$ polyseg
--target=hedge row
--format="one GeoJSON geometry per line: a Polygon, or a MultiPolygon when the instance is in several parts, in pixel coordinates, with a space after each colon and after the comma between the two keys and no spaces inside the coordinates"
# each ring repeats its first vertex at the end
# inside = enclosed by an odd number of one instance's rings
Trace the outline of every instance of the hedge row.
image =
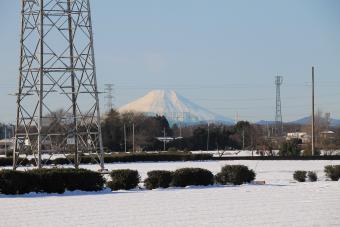
{"type": "MultiPolygon", "coordinates": [[[[169,152],[165,153],[121,153],[109,155],[104,156],[104,163],[125,162],[135,162],[148,161],[152,162],[157,161],[188,161],[211,160],[340,160],[340,156],[311,156],[289,157],[271,156],[237,157],[214,157],[210,154],[197,154],[177,152],[169,152]]],[[[42,160],[47,165],[65,165],[74,163],[73,155],[66,158],[59,158],[51,160],[42,160]]],[[[97,157],[91,157],[87,155],[80,157],[80,164],[95,164],[99,161],[97,157]]],[[[12,166],[13,161],[13,157],[0,157],[0,166],[12,166]]],[[[22,166],[35,165],[35,159],[20,158],[19,161],[22,166]]]]}
{"type": "MultiPolygon", "coordinates": [[[[148,161],[152,162],[159,161],[191,161],[208,160],[212,160],[212,154],[197,154],[174,152],[168,153],[127,153],[107,155],[104,156],[104,163],[125,162],[137,162],[148,161]]],[[[58,158],[51,160],[43,160],[44,165],[65,165],[74,163],[74,159],[73,156],[69,156],[66,158],[58,158]]],[[[87,155],[85,156],[80,156],[79,160],[81,164],[94,164],[99,162],[98,158],[94,156],[92,157],[87,155]]],[[[11,166],[13,162],[13,157],[2,157],[0,160],[0,166],[11,166]]],[[[26,158],[20,158],[19,161],[23,166],[31,165],[35,165],[35,160],[33,159],[30,160],[26,158]]]]}
{"type": "MultiPolygon", "coordinates": [[[[89,191],[97,191],[103,189],[106,181],[100,173],[84,169],[40,169],[24,171],[0,170],[0,194],[23,194],[31,192],[62,193],[67,190],[72,191],[76,190],[89,191]]],[[[177,187],[184,187],[192,185],[204,186],[211,185],[215,183],[225,185],[231,184],[238,185],[245,183],[249,183],[255,179],[255,172],[242,165],[227,165],[222,168],[220,172],[214,176],[209,170],[198,168],[183,168],[173,171],[160,170],[147,172],[148,177],[144,180],[144,185],[146,189],[165,188],[172,186],[177,187]]],[[[137,187],[140,182],[140,176],[137,170],[124,169],[120,170],[114,170],[110,172],[111,179],[105,185],[113,190],[129,190],[137,187]]],[[[300,182],[304,182],[308,176],[310,181],[317,181],[317,176],[315,172],[295,171],[294,175],[294,179],[300,182]]],[[[326,176],[335,181],[340,180],[340,165],[334,166],[326,166],[325,169],[326,176]]]]}
{"type": "Polygon", "coordinates": [[[211,159],[216,160],[224,160],[228,161],[237,160],[340,160],[340,155],[323,155],[321,156],[239,156],[219,157],[214,157],[211,159]]]}
{"type": "Polygon", "coordinates": [[[31,192],[59,193],[63,193],[67,190],[72,191],[76,190],[89,191],[98,191],[103,189],[104,187],[105,180],[100,173],[84,169],[39,169],[34,170],[23,171],[3,170],[0,171],[0,194],[23,194],[31,192]]]}
{"type": "MultiPolygon", "coordinates": [[[[208,170],[200,168],[183,168],[172,171],[161,170],[151,171],[147,173],[148,177],[144,181],[144,185],[146,189],[167,188],[171,186],[175,187],[198,186],[204,186],[211,185],[215,183],[225,185],[229,184],[238,185],[245,183],[249,183],[255,179],[255,174],[253,170],[249,170],[248,167],[239,165],[227,165],[222,168],[222,171],[215,176],[208,170]]],[[[110,173],[111,180],[107,185],[113,190],[119,190],[123,189],[127,190],[136,188],[140,182],[140,176],[136,170],[115,170],[110,173]]]]}

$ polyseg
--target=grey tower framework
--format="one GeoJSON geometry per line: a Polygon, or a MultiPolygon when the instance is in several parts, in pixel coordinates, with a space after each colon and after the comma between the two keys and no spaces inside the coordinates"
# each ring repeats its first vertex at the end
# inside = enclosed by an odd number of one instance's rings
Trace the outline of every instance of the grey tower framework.
{"type": "Polygon", "coordinates": [[[109,112],[113,109],[113,103],[114,97],[113,93],[114,89],[114,84],[105,84],[105,94],[106,92],[105,98],[106,104],[105,102],[106,107],[106,111],[109,112]]]}
{"type": "Polygon", "coordinates": [[[277,76],[275,77],[276,93],[276,106],[275,123],[275,135],[277,136],[281,136],[283,132],[282,114],[281,105],[281,93],[280,89],[283,82],[283,77],[281,76],[277,76]]]}
{"type": "Polygon", "coordinates": [[[93,44],[93,35],[89,0],[21,0],[21,6],[20,69],[17,97],[17,109],[15,137],[16,142],[13,154],[13,168],[16,169],[20,164],[19,155],[33,154],[38,168],[42,168],[44,164],[42,154],[50,158],[55,154],[64,154],[78,169],[80,153],[90,154],[97,162],[102,170],[104,170],[102,137],[101,133],[99,103],[96,76],[96,71],[93,44]]]}

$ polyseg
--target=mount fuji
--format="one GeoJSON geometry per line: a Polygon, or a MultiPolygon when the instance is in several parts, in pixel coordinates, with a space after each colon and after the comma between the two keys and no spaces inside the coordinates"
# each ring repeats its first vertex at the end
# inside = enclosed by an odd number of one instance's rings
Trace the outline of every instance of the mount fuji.
{"type": "Polygon", "coordinates": [[[205,122],[211,122],[222,123],[231,125],[234,124],[234,120],[212,112],[192,102],[188,99],[180,95],[172,90],[152,90],[144,96],[128,104],[123,106],[118,109],[119,112],[139,112],[144,113],[148,115],[162,115],[166,116],[170,123],[182,122],[186,124],[193,124],[205,122]]]}

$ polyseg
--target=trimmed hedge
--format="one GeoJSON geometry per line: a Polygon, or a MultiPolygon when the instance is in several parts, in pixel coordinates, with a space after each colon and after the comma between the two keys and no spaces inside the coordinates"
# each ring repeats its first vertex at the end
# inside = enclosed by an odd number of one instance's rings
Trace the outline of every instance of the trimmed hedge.
{"type": "Polygon", "coordinates": [[[212,173],[208,170],[199,168],[183,168],[175,171],[173,175],[173,179],[172,180],[171,185],[177,187],[185,187],[191,185],[203,186],[212,185],[214,182],[214,177],[212,173]]]}
{"type": "Polygon", "coordinates": [[[305,182],[307,177],[307,172],[305,171],[297,170],[299,171],[295,171],[293,175],[294,180],[298,181],[299,182],[305,182]]]}
{"type": "Polygon", "coordinates": [[[88,170],[82,169],[37,169],[35,170],[22,171],[4,170],[0,170],[0,193],[5,194],[23,194],[31,192],[58,193],[62,193],[67,190],[72,191],[76,190],[89,191],[98,191],[103,189],[105,181],[102,175],[99,173],[88,170]]]}
{"type": "Polygon", "coordinates": [[[222,171],[215,175],[215,181],[220,184],[226,185],[229,184],[240,185],[244,183],[249,183],[254,180],[256,175],[254,171],[253,170],[249,170],[247,166],[241,165],[226,165],[220,170],[222,171]]]}
{"type": "Polygon", "coordinates": [[[165,161],[190,161],[207,160],[211,160],[213,155],[209,154],[196,154],[177,152],[167,152],[165,153],[127,153],[115,154],[104,156],[104,162],[106,163],[121,162],[137,162],[148,161],[152,162],[165,161]]]}
{"type": "Polygon", "coordinates": [[[316,172],[310,171],[308,171],[307,176],[310,182],[314,182],[318,180],[318,178],[316,172]]]}
{"type": "Polygon", "coordinates": [[[324,173],[325,171],[326,176],[332,180],[333,181],[338,181],[340,178],[340,165],[327,165],[329,166],[325,166],[324,173]]]}
{"type": "Polygon", "coordinates": [[[113,190],[113,191],[120,190],[129,190],[135,188],[136,188],[140,181],[140,177],[137,170],[123,169],[119,170],[114,170],[110,172],[111,181],[107,183],[107,186],[113,190]]]}
{"type": "MultiPolygon", "coordinates": [[[[0,160],[0,166],[12,166],[13,164],[13,157],[1,157],[0,160]]],[[[22,166],[26,166],[30,165],[30,160],[29,160],[26,158],[19,158],[18,161],[22,166]]]]}
{"type": "Polygon", "coordinates": [[[34,179],[31,175],[26,172],[17,171],[9,170],[1,170],[0,173],[0,194],[23,194],[31,192],[34,192],[34,186],[36,183],[34,179]]]}
{"type": "Polygon", "coordinates": [[[156,171],[151,171],[147,173],[148,177],[144,180],[144,185],[148,190],[159,188],[167,188],[170,186],[173,176],[173,172],[169,171],[161,170],[154,170],[156,171]]]}
{"type": "Polygon", "coordinates": [[[276,161],[285,160],[340,160],[340,155],[323,155],[321,156],[233,156],[225,157],[227,156],[221,157],[213,157],[213,160],[258,160],[278,160],[276,161]]]}
{"type": "MultiPolygon", "coordinates": [[[[144,162],[148,161],[152,162],[167,161],[189,161],[212,160],[213,156],[210,154],[195,154],[180,152],[153,153],[149,153],[143,152],[145,153],[118,153],[104,156],[104,163],[125,162],[144,162]]],[[[74,163],[74,158],[72,155],[68,155],[67,158],[59,158],[47,160],[43,160],[44,165],[66,165],[74,163]]],[[[99,160],[97,156],[84,155],[79,157],[80,164],[92,164],[99,163],[99,160]]],[[[0,159],[0,166],[12,166],[13,161],[13,157],[4,157],[0,159]]],[[[36,164],[34,159],[27,159],[19,158],[19,162],[24,166],[30,165],[35,166],[36,164]]]]}

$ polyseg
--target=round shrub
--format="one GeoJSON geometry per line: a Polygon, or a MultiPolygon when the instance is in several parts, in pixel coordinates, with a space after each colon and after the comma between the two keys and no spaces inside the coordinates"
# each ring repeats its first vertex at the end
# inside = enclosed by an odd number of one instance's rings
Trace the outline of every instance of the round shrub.
{"type": "Polygon", "coordinates": [[[159,170],[154,170],[156,171],[151,171],[147,173],[148,177],[144,180],[144,186],[149,190],[157,188],[167,188],[169,187],[172,180],[173,173],[171,171],[159,170]]]}
{"type": "Polygon", "coordinates": [[[299,171],[295,171],[293,175],[293,177],[296,181],[300,182],[304,182],[306,181],[307,173],[306,171],[302,171],[298,170],[299,171]]]}
{"type": "Polygon", "coordinates": [[[314,182],[318,180],[318,178],[316,172],[310,171],[307,173],[307,176],[310,182],[314,182]]]}
{"type": "Polygon", "coordinates": [[[104,188],[105,180],[102,174],[98,172],[91,171],[86,169],[59,169],[59,171],[61,171],[64,176],[65,186],[66,190],[72,191],[76,190],[87,191],[99,191],[103,189],[104,188]]]}
{"type": "Polygon", "coordinates": [[[115,191],[118,190],[129,190],[135,188],[136,188],[140,181],[140,177],[138,173],[138,171],[134,170],[127,169],[124,169],[120,170],[114,170],[110,172],[111,181],[107,183],[107,186],[113,190],[115,191]]]}
{"type": "Polygon", "coordinates": [[[256,175],[254,171],[253,170],[249,170],[247,166],[241,165],[225,165],[221,170],[215,177],[216,184],[217,183],[225,185],[229,184],[240,185],[244,183],[249,183],[254,180],[256,175]]]}
{"type": "Polygon", "coordinates": [[[325,166],[324,173],[325,171],[326,176],[332,180],[333,181],[338,181],[340,178],[340,165],[327,165],[329,166],[325,166]]]}
{"type": "Polygon", "coordinates": [[[212,173],[208,170],[199,168],[181,168],[183,169],[179,169],[174,172],[172,181],[171,185],[177,187],[185,187],[191,185],[203,186],[212,185],[214,182],[214,177],[212,173]]]}

